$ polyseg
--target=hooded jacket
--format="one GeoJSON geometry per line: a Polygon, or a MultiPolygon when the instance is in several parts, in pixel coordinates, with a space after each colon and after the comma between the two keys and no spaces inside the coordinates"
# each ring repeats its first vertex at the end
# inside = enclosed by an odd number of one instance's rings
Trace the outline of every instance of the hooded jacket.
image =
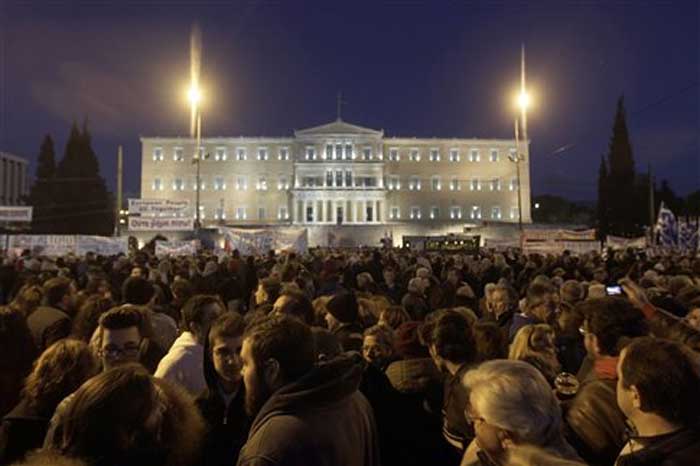
{"type": "Polygon", "coordinates": [[[358,390],[363,374],[364,363],[358,354],[348,353],[324,363],[320,363],[299,379],[280,388],[265,403],[253,422],[248,439],[239,456],[238,466],[269,465],[330,466],[374,466],[380,464],[378,440],[373,412],[367,400],[358,390]]]}
{"type": "Polygon", "coordinates": [[[229,466],[237,464],[238,455],[248,436],[251,421],[245,412],[245,388],[242,379],[237,390],[231,399],[226,400],[220,386],[215,368],[211,356],[211,351],[209,345],[209,337],[205,341],[203,361],[205,378],[207,387],[196,399],[196,404],[207,425],[202,450],[201,466],[229,466]]]}

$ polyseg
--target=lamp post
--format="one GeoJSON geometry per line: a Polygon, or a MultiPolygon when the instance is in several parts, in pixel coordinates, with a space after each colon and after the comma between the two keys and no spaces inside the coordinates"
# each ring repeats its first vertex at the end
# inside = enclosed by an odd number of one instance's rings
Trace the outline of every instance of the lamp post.
{"type": "Polygon", "coordinates": [[[514,155],[509,156],[509,159],[516,164],[517,189],[518,205],[518,225],[522,240],[522,201],[521,186],[520,163],[525,160],[525,151],[521,150],[520,137],[520,129],[522,129],[522,136],[525,143],[526,151],[528,146],[527,125],[527,110],[530,105],[531,101],[530,97],[526,90],[525,69],[525,51],[523,45],[521,51],[521,62],[520,91],[517,97],[517,106],[520,111],[520,117],[515,119],[515,138],[516,150],[514,155]]]}
{"type": "Polygon", "coordinates": [[[201,91],[194,83],[190,88],[188,95],[191,107],[191,138],[195,139],[195,148],[192,162],[196,164],[196,184],[195,191],[196,195],[195,206],[195,230],[198,231],[201,226],[200,217],[200,176],[201,154],[200,145],[201,147],[201,111],[200,107],[201,95],[201,91]]]}

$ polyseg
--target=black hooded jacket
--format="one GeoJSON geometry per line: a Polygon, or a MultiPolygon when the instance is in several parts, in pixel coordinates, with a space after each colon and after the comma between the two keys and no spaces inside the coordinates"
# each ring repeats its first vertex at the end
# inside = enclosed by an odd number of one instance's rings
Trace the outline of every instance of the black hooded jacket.
{"type": "Polygon", "coordinates": [[[380,464],[378,440],[373,412],[367,400],[358,390],[363,374],[364,362],[357,353],[345,353],[336,358],[316,366],[301,378],[278,389],[265,403],[253,422],[248,440],[239,457],[238,466],[276,465],[297,466],[376,466],[380,464]]]}
{"type": "Polygon", "coordinates": [[[245,389],[242,379],[236,393],[227,405],[218,381],[218,377],[211,356],[211,350],[208,337],[205,342],[204,355],[204,372],[207,388],[196,398],[196,404],[207,425],[207,429],[204,439],[201,462],[202,466],[231,466],[236,464],[240,450],[247,439],[251,421],[245,412],[245,389]]]}

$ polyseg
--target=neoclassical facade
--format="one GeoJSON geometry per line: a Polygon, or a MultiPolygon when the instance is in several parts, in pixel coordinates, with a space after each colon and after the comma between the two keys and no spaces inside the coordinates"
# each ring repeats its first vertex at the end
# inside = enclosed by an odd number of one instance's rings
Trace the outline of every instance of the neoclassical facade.
{"type": "MultiPolygon", "coordinates": [[[[294,137],[267,138],[247,137],[219,137],[203,139],[200,149],[200,217],[204,226],[226,225],[360,225],[453,223],[457,225],[491,222],[518,223],[518,192],[521,192],[522,222],[530,222],[530,181],[529,158],[526,144],[520,144],[521,162],[516,163],[516,145],[513,139],[453,139],[386,137],[383,131],[371,129],[338,120],[327,124],[294,132],[294,137]]],[[[187,138],[143,137],[142,142],[142,174],[141,195],[143,199],[189,199],[194,210],[196,190],[195,140],[187,138]]]]}

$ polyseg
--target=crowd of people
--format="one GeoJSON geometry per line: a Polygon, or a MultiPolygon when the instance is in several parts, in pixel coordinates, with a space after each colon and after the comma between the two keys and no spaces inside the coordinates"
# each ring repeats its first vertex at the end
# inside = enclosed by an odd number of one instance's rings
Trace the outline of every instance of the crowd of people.
{"type": "Polygon", "coordinates": [[[237,251],[220,258],[204,252],[192,257],[158,257],[147,251],[111,257],[93,255],[47,258],[25,251],[20,257],[4,258],[0,278],[0,464],[108,466],[436,465],[531,466],[568,465],[700,465],[700,256],[676,253],[661,255],[632,250],[580,255],[524,255],[517,250],[478,252],[418,252],[407,249],[318,249],[299,254],[291,252],[242,257],[237,251]]]}

